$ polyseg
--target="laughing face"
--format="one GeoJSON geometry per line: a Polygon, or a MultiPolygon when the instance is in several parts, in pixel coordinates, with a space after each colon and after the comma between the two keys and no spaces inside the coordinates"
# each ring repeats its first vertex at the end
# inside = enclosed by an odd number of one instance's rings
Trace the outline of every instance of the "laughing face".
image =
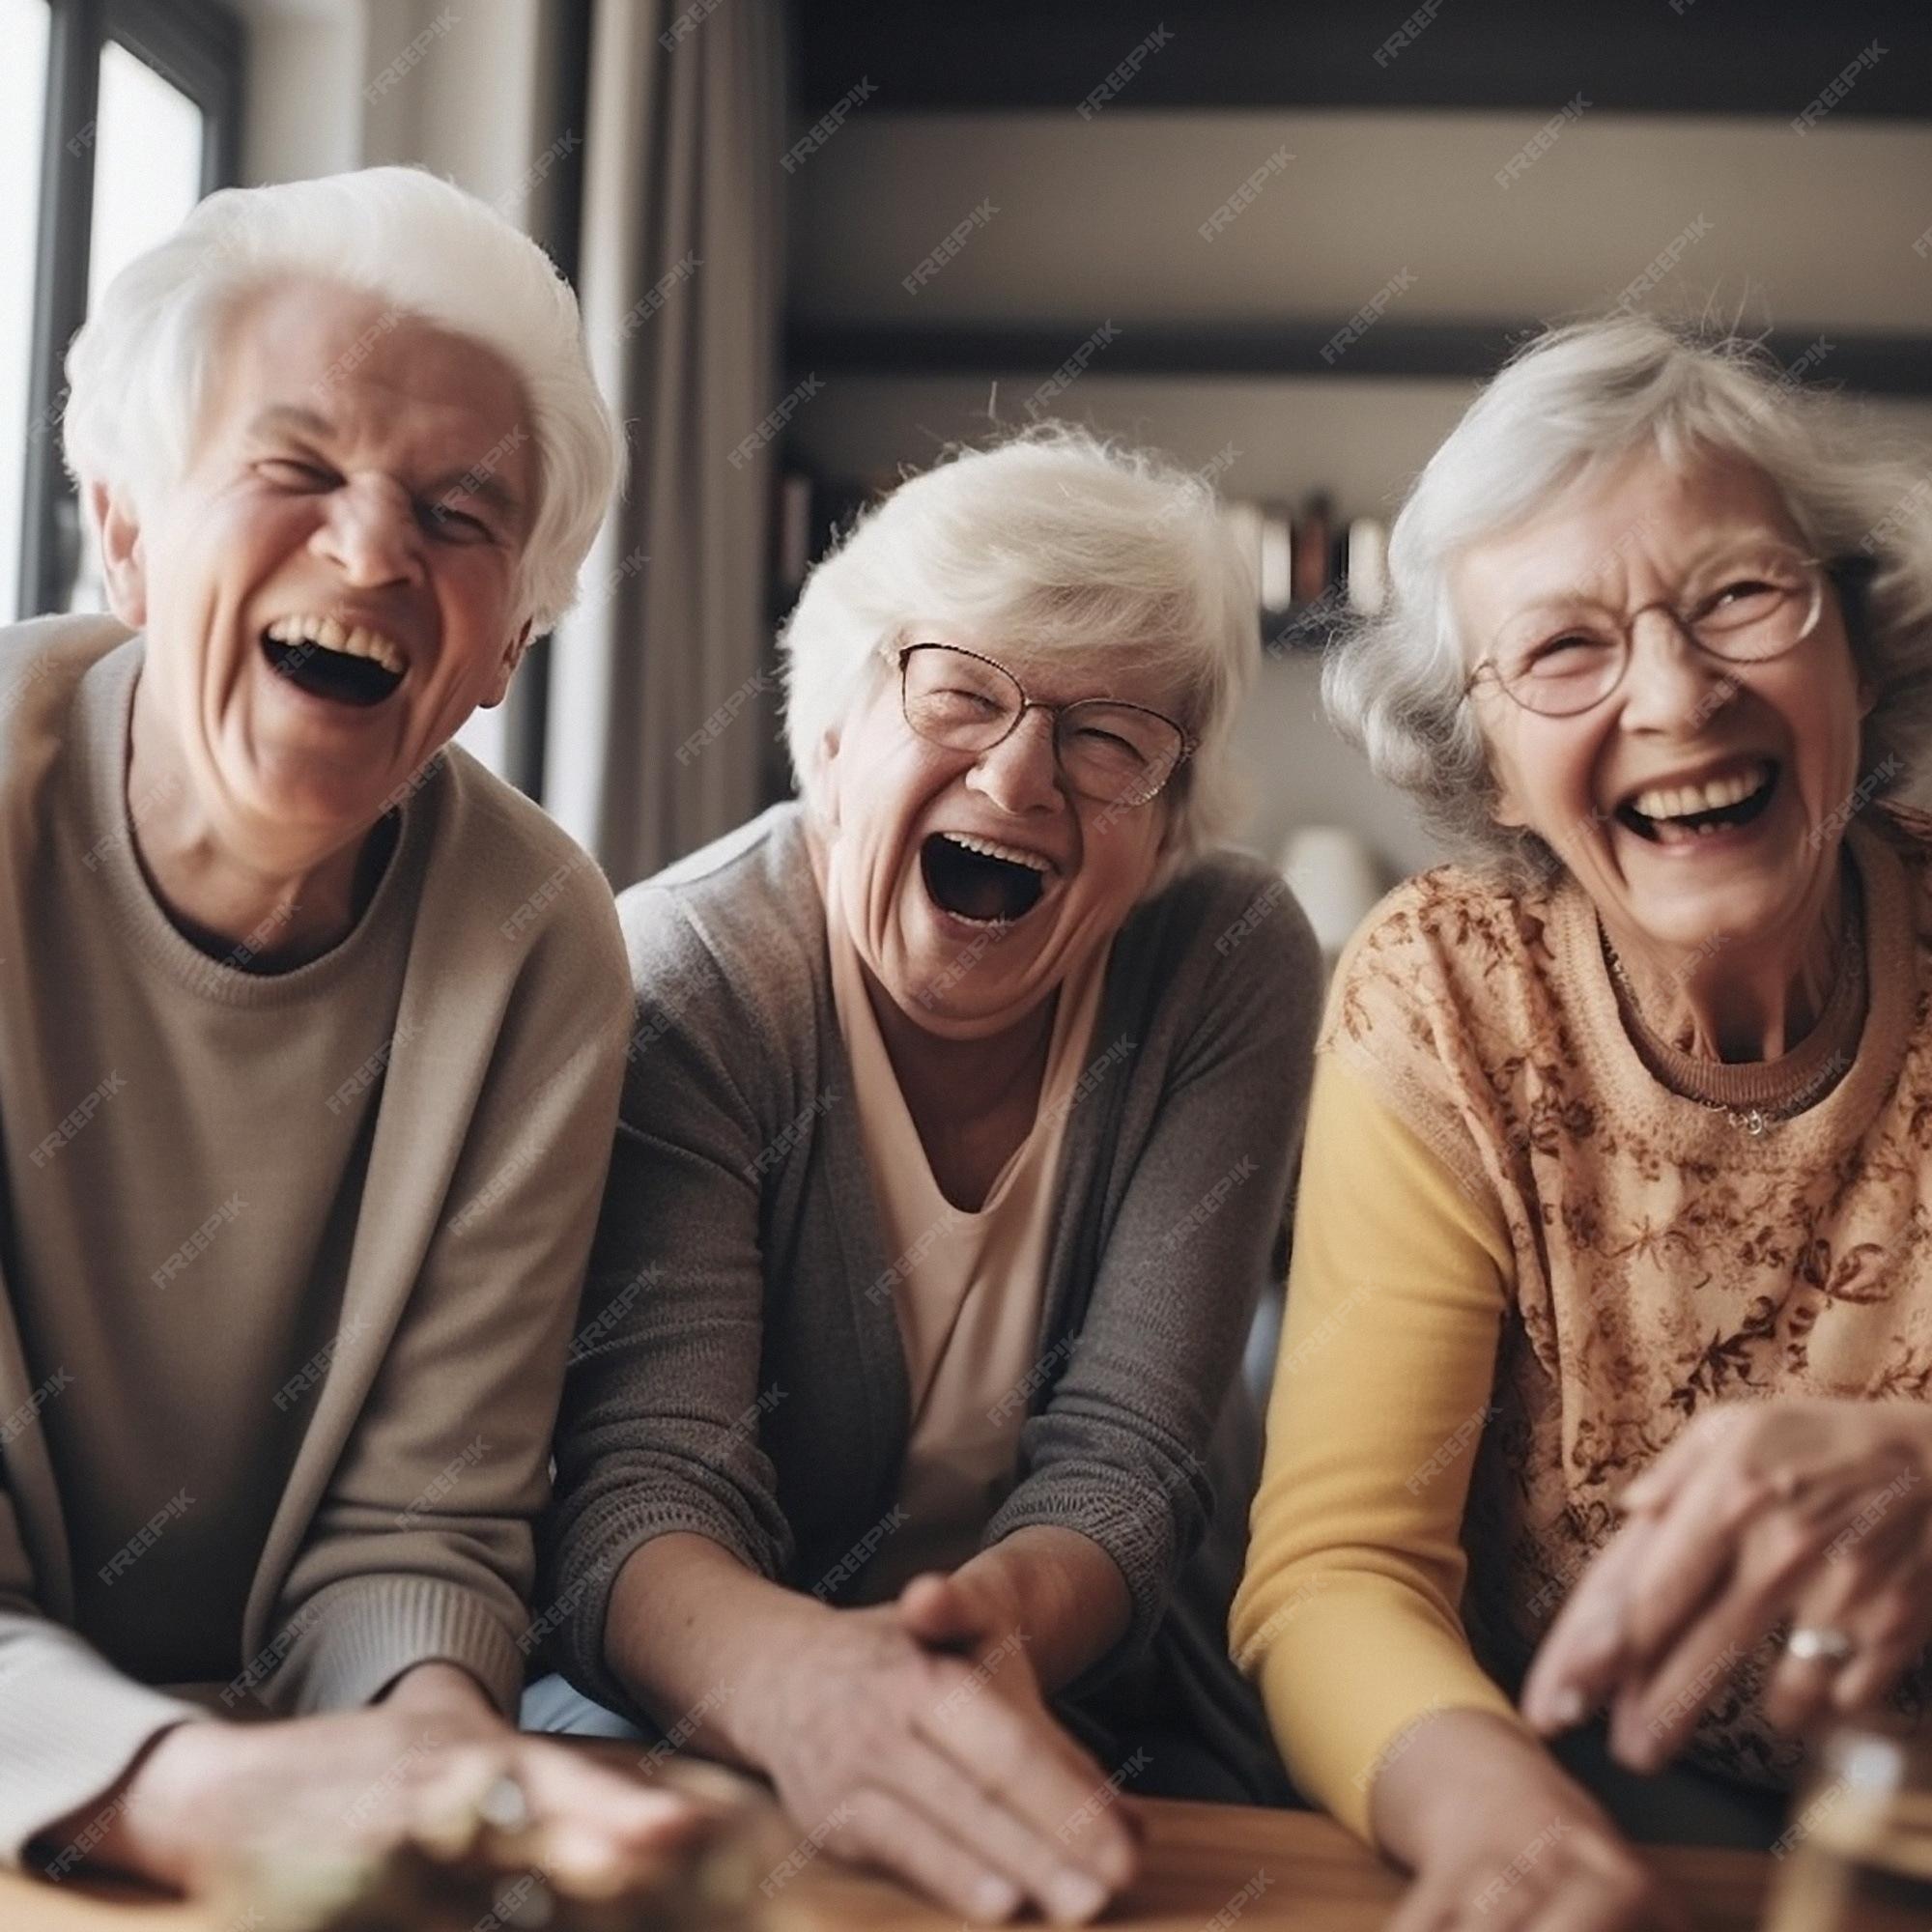
{"type": "Polygon", "coordinates": [[[1829,832],[1858,781],[1861,723],[1869,706],[1829,580],[1811,631],[1781,655],[1755,662],[1723,662],[1694,644],[1671,611],[1738,609],[1747,620],[1764,591],[1728,565],[1739,557],[1802,557],[1805,546],[1769,479],[1743,460],[1714,458],[1682,473],[1647,453],[1623,464],[1602,487],[1566,497],[1527,524],[1463,555],[1451,583],[1472,664],[1504,639],[1529,642],[1523,616],[1588,605],[1635,620],[1630,660],[1614,689],[1573,716],[1540,716],[1486,677],[1472,691],[1499,792],[1498,820],[1538,833],[1588,893],[1618,951],[1672,961],[1719,944],[1760,947],[1807,943],[1833,888],[1838,839],[1829,832]]]}
{"type": "MultiPolygon", "coordinates": [[[[950,750],[914,733],[904,720],[897,682],[888,669],[852,718],[826,741],[817,816],[824,843],[828,916],[842,920],[871,976],[898,1009],[926,1032],[950,1038],[990,1037],[1024,1020],[1080,965],[1105,947],[1153,881],[1172,793],[1134,807],[1110,806],[1072,792],[1058,766],[1052,724],[1043,711],[1028,710],[1007,739],[981,753],[950,750]]],[[[1040,704],[1059,705],[1101,695],[1173,713],[1174,696],[1130,669],[1111,677],[1094,665],[1038,657],[949,633],[951,641],[998,659],[1040,704]]]]}
{"type": "Polygon", "coordinates": [[[478,706],[500,702],[527,635],[518,583],[538,472],[519,379],[495,352],[345,289],[306,282],[250,296],[231,314],[186,473],[159,500],[142,505],[97,497],[113,610],[149,638],[136,716],[156,720],[212,831],[240,853],[333,850],[356,838],[478,706]]]}

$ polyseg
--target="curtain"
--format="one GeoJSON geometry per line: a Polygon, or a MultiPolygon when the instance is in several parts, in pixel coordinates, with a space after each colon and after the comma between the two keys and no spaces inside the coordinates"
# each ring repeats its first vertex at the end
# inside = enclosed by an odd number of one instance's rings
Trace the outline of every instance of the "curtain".
{"type": "Polygon", "coordinates": [[[769,666],[771,522],[776,446],[764,430],[778,394],[782,271],[780,187],[786,102],[782,10],[769,0],[595,0],[578,284],[593,368],[626,428],[630,481],[585,565],[580,603],[557,629],[551,653],[542,802],[597,857],[619,889],[739,823],[756,810],[777,705],[769,666]]]}

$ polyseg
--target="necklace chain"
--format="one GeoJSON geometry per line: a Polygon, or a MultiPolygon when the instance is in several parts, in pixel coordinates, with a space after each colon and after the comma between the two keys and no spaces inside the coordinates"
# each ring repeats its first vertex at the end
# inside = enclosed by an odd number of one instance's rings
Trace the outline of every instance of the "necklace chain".
{"type": "MultiPolygon", "coordinates": [[[[1762,1138],[1772,1128],[1806,1110],[1818,1096],[1809,1084],[1795,1100],[1776,1108],[1754,1106],[1741,1111],[1725,1102],[1691,1094],[1684,1096],[1710,1110],[1721,1113],[1731,1126],[1754,1139],[1762,1138]]],[[[1602,932],[1603,947],[1609,969],[1628,1001],[1637,1025],[1647,1034],[1653,1032],[1643,1018],[1641,1007],[1628,971],[1606,932],[1602,932]]],[[[1856,904],[1847,919],[1847,957],[1861,957],[1862,934],[1856,904]]]]}

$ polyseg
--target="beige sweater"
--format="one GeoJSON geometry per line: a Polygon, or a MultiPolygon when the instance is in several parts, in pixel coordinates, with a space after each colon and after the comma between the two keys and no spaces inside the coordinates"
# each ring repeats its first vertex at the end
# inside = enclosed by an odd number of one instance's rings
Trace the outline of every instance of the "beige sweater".
{"type": "Polygon", "coordinates": [[[366,1702],[412,1663],[443,1658],[469,1668],[505,1709],[517,1696],[551,1432],[581,1273],[611,1145],[630,1007],[626,961],[606,886],[590,861],[534,808],[458,752],[438,762],[409,799],[383,883],[353,934],[318,961],[275,975],[202,954],[173,927],[149,890],[128,832],[125,748],[144,645],[105,620],[79,617],[0,633],[0,1857],[109,1786],[156,1731],[200,1711],[310,1711],[366,1702]]]}

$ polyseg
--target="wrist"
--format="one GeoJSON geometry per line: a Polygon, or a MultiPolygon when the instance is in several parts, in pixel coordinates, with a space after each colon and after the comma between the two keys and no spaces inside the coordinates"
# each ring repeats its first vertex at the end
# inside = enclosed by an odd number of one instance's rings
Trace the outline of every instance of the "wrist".
{"type": "Polygon", "coordinates": [[[412,1665],[395,1677],[376,1700],[393,1709],[429,1716],[443,1714],[501,1721],[501,1715],[476,1679],[460,1666],[440,1658],[412,1665]]]}
{"type": "Polygon", "coordinates": [[[197,1883],[213,1846],[209,1823],[223,1810],[218,1795],[242,1741],[235,1727],[212,1720],[191,1719],[173,1726],[155,1740],[117,1785],[95,1804],[70,1817],[48,1833],[68,1847],[84,1846],[86,1861],[183,1890],[197,1883]]]}
{"type": "Polygon", "coordinates": [[[1475,1708],[1452,1708],[1429,1713],[1383,1748],[1381,1767],[1370,1790],[1372,1831],[1380,1847],[1412,1869],[1423,1869],[1467,1846],[1487,1819],[1502,1820],[1513,1833],[1525,1815],[1560,1816],[1582,1828],[1615,1832],[1593,1799],[1576,1783],[1540,1742],[1496,1713],[1475,1708]],[[1471,1807],[1471,1788],[1483,1792],[1482,1804],[1471,1807]]]}
{"type": "Polygon", "coordinates": [[[819,1600],[786,1592],[787,1602],[772,1605],[769,1624],[746,1634],[751,1639],[740,1651],[731,1677],[735,1692],[719,1706],[712,1721],[731,1751],[746,1764],[767,1772],[797,1743],[801,1693],[813,1688],[822,1668],[826,1646],[838,1634],[838,1619],[871,1613],[836,1608],[819,1600]]]}

